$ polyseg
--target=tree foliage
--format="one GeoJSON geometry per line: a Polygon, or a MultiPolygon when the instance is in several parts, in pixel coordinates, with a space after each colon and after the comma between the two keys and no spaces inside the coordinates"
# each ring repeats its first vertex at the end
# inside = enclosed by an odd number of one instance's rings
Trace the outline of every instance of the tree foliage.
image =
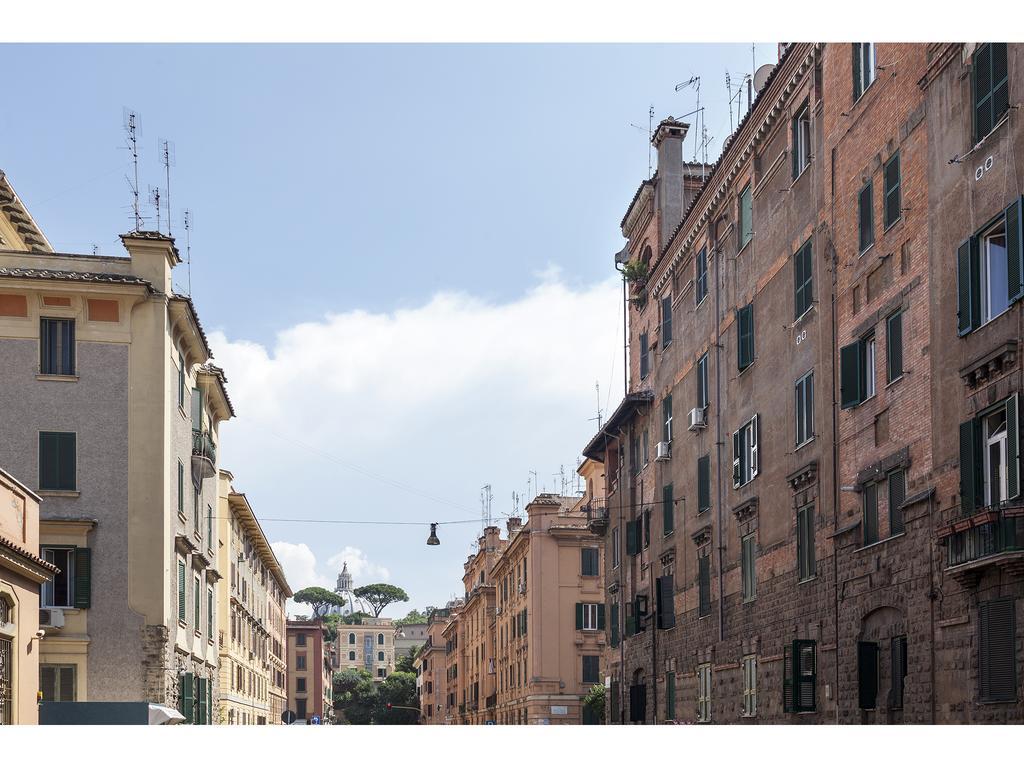
{"type": "Polygon", "coordinates": [[[428,619],[427,615],[417,609],[412,609],[405,617],[394,622],[396,626],[400,626],[408,624],[423,624],[427,623],[428,619]]]}
{"type": "Polygon", "coordinates": [[[408,653],[400,657],[396,662],[395,670],[398,671],[407,672],[416,674],[416,669],[414,664],[414,660],[419,649],[419,646],[413,646],[408,653]]]}
{"type": "Polygon", "coordinates": [[[313,618],[323,618],[330,607],[340,607],[344,604],[342,598],[335,593],[322,587],[312,586],[297,591],[292,598],[295,602],[310,605],[313,618]]]}
{"type": "Polygon", "coordinates": [[[359,587],[352,592],[355,596],[367,602],[374,611],[374,616],[378,618],[385,607],[396,602],[409,602],[409,596],[403,589],[393,585],[381,583],[376,583],[359,587]]]}
{"type": "Polygon", "coordinates": [[[372,724],[378,701],[378,686],[369,672],[364,669],[345,669],[333,675],[333,698],[335,707],[340,709],[345,721],[352,724],[363,725],[372,724]]]}
{"type": "Polygon", "coordinates": [[[418,711],[419,703],[416,694],[416,673],[397,671],[391,674],[379,685],[377,706],[374,716],[374,721],[379,724],[415,724],[418,720],[418,711]],[[388,710],[386,706],[390,702],[395,708],[388,710]]]}
{"type": "Polygon", "coordinates": [[[598,723],[605,723],[605,686],[600,684],[595,684],[590,689],[583,699],[584,708],[590,711],[598,723]]]}

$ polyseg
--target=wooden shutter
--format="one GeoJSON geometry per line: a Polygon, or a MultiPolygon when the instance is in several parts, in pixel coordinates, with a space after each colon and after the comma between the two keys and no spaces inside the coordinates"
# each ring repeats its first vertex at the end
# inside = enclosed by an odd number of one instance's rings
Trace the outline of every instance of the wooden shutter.
{"type": "Polygon", "coordinates": [[[191,406],[192,430],[202,430],[203,422],[202,413],[203,415],[203,403],[202,390],[193,387],[191,395],[191,406]]]}
{"type": "Polygon", "coordinates": [[[979,668],[980,698],[984,701],[1013,701],[1016,697],[1016,674],[1014,608],[1014,598],[1004,597],[979,603],[979,668]]]}
{"type": "Polygon", "coordinates": [[[1011,303],[1024,296],[1024,240],[1022,233],[1022,198],[1017,198],[1005,211],[1005,221],[1007,252],[1008,286],[1008,298],[1011,303]]]}
{"type": "Polygon", "coordinates": [[[57,433],[49,432],[39,432],[39,489],[57,489],[59,485],[59,443],[57,433]]]}
{"type": "Polygon", "coordinates": [[[186,593],[185,566],[184,562],[179,560],[178,563],[178,617],[179,621],[186,621],[186,593]]]}
{"type": "Polygon", "coordinates": [[[1019,420],[1018,395],[1014,394],[1006,401],[1007,445],[1007,495],[1010,500],[1016,498],[1020,492],[1019,484],[1020,468],[1019,443],[1019,420]]]}
{"type": "Polygon", "coordinates": [[[676,696],[675,673],[670,671],[666,676],[666,720],[675,720],[675,700],[676,696]]]}
{"type": "Polygon", "coordinates": [[[811,640],[795,640],[794,645],[795,706],[797,711],[814,711],[816,707],[816,642],[811,640]]]}
{"type": "Polygon", "coordinates": [[[703,511],[710,508],[710,455],[706,455],[698,458],[697,466],[698,512],[703,511]]]}
{"type": "Polygon", "coordinates": [[[181,708],[181,714],[185,717],[185,722],[190,724],[194,722],[195,715],[194,677],[193,673],[185,673],[180,676],[179,681],[181,708]]]}
{"type": "Polygon", "coordinates": [[[602,602],[597,605],[597,629],[601,631],[605,630],[605,606],[602,602]]]}
{"type": "Polygon", "coordinates": [[[74,591],[74,607],[79,608],[89,608],[91,604],[91,549],[84,547],[74,549],[74,591]]]}
{"type": "Polygon", "coordinates": [[[878,661],[878,644],[873,642],[863,642],[858,642],[858,679],[859,705],[860,709],[873,710],[877,705],[878,681],[879,676],[878,661]]]}
{"type": "Polygon", "coordinates": [[[888,318],[886,339],[887,345],[887,381],[891,382],[903,375],[902,312],[898,312],[888,318]]]}
{"type": "Polygon", "coordinates": [[[841,408],[845,409],[854,407],[862,402],[864,394],[863,390],[864,372],[862,368],[864,340],[859,340],[840,348],[840,374],[841,408]]]}
{"type": "Polygon", "coordinates": [[[797,110],[796,116],[791,121],[791,161],[792,179],[797,179],[799,172],[799,154],[798,150],[799,142],[799,118],[802,108],[797,110]]]}
{"type": "Polygon", "coordinates": [[[852,63],[853,93],[853,101],[856,102],[860,97],[862,93],[861,86],[862,79],[861,72],[861,43],[854,43],[851,45],[852,63]]]}
{"type": "Polygon", "coordinates": [[[650,531],[651,509],[647,508],[642,512],[643,530],[643,548],[647,548],[650,543],[650,531]]]}
{"type": "Polygon", "coordinates": [[[575,618],[576,630],[582,630],[584,625],[584,605],[581,603],[575,603],[575,618]]]}
{"type": "Polygon", "coordinates": [[[750,424],[751,436],[750,467],[750,472],[749,476],[751,480],[759,474],[759,439],[760,435],[759,422],[759,415],[755,414],[750,424]]]}
{"type": "Polygon", "coordinates": [[[977,300],[979,289],[977,275],[976,259],[974,257],[976,246],[976,239],[972,237],[964,241],[957,250],[958,301],[958,332],[961,337],[974,329],[980,319],[980,307],[977,300]]]}
{"type": "Polygon", "coordinates": [[[754,333],[753,310],[752,303],[736,311],[737,331],[737,339],[738,369],[742,371],[754,362],[754,333]]]}
{"type": "Polygon", "coordinates": [[[874,242],[873,213],[873,184],[870,182],[859,192],[858,207],[859,243],[859,252],[864,253],[874,242]]]}
{"type": "Polygon", "coordinates": [[[888,477],[888,494],[890,529],[890,536],[904,532],[904,513],[902,508],[905,498],[906,483],[904,470],[900,469],[890,473],[888,477]]]}
{"type": "Polygon", "coordinates": [[[626,524],[626,551],[627,555],[636,555],[639,551],[639,546],[638,525],[636,520],[629,520],[626,524]]]}
{"type": "Polygon", "coordinates": [[[877,483],[869,483],[864,486],[863,491],[863,510],[862,533],[862,544],[865,546],[874,543],[878,541],[878,532],[877,483]]]}
{"type": "Polygon", "coordinates": [[[698,572],[699,588],[698,592],[699,602],[699,616],[707,615],[710,609],[710,558],[706,555],[698,557],[698,572]]]}
{"type": "Polygon", "coordinates": [[[733,487],[738,488],[741,483],[741,434],[742,430],[737,430],[733,435],[733,487]]]}
{"type": "Polygon", "coordinates": [[[899,636],[891,639],[890,643],[891,657],[891,670],[892,684],[890,690],[889,703],[890,709],[903,709],[905,679],[907,672],[907,636],[899,636]]]}
{"type": "Polygon", "coordinates": [[[661,336],[660,340],[662,348],[672,341],[672,300],[671,296],[662,297],[662,321],[661,336]]]}
{"type": "Polygon", "coordinates": [[[888,228],[900,218],[901,214],[900,165],[900,157],[897,152],[885,165],[883,175],[883,183],[884,227],[888,228]]]}
{"type": "Polygon", "coordinates": [[[674,503],[673,499],[674,495],[673,484],[663,486],[663,533],[666,535],[673,532],[674,528],[674,503]]]}
{"type": "Polygon", "coordinates": [[[658,629],[670,629],[675,626],[674,605],[674,591],[673,578],[670,574],[655,579],[656,603],[656,625],[658,629]]]}
{"type": "Polygon", "coordinates": [[[613,648],[618,646],[619,642],[619,607],[617,602],[612,602],[610,605],[609,615],[610,613],[610,644],[613,648]]]}
{"type": "Polygon", "coordinates": [[[961,423],[960,428],[960,483],[961,505],[962,512],[966,515],[972,514],[978,504],[978,495],[981,489],[980,476],[981,463],[980,458],[981,454],[980,423],[974,419],[961,423]]]}
{"type": "Polygon", "coordinates": [[[795,712],[794,684],[794,657],[795,641],[793,646],[784,646],[783,653],[783,698],[784,712],[795,712]]]}
{"type": "Polygon", "coordinates": [[[58,433],[59,453],[59,487],[63,490],[73,490],[77,487],[76,478],[76,443],[77,435],[73,433],[58,433]]]}
{"type": "Polygon", "coordinates": [[[639,335],[640,353],[640,375],[641,379],[646,377],[648,375],[649,365],[649,358],[648,333],[642,333],[639,335]]]}
{"type": "Polygon", "coordinates": [[[207,696],[208,680],[199,676],[195,681],[197,710],[196,724],[202,725],[207,724],[207,706],[208,700],[207,696]]]}

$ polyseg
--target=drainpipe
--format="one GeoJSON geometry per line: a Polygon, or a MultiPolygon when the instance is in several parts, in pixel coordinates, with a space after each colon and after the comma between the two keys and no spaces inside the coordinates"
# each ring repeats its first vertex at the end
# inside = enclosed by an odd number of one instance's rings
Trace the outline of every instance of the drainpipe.
{"type": "MultiPolygon", "coordinates": [[[[929,551],[929,562],[931,589],[929,596],[930,610],[930,636],[929,641],[930,663],[930,700],[931,724],[936,724],[936,703],[935,640],[935,605],[938,598],[938,591],[935,580],[935,541],[933,535],[935,528],[934,514],[935,513],[934,494],[928,497],[929,551]]],[[[904,664],[908,663],[904,658],[904,664]]]]}
{"type": "Polygon", "coordinates": [[[726,215],[721,214],[710,229],[712,240],[712,250],[715,260],[715,306],[716,324],[715,347],[715,374],[716,383],[715,406],[716,441],[716,482],[717,510],[716,523],[719,601],[719,628],[718,637],[719,641],[724,641],[724,578],[722,532],[722,510],[723,502],[722,475],[722,447],[721,408],[721,340],[721,295],[720,264],[722,255],[718,241],[718,227],[726,215]]]}
{"type": "MultiPolygon", "coordinates": [[[[617,557],[620,569],[617,596],[619,611],[619,638],[620,658],[618,702],[619,714],[619,724],[625,724],[625,702],[624,698],[625,674],[625,635],[624,631],[625,609],[623,602],[624,587],[622,575],[625,571],[623,545],[625,534],[623,527],[623,478],[617,471],[618,481],[618,538],[617,557]]],[[[629,390],[628,383],[628,337],[627,324],[628,308],[627,283],[624,269],[617,260],[614,267],[622,274],[623,296],[623,366],[624,400],[629,390]]],[[[623,431],[620,427],[618,440],[620,457],[623,453],[623,431]]],[[[626,466],[622,460],[621,465],[626,466]]]]}
{"type": "MultiPolygon", "coordinates": [[[[839,526],[840,492],[840,480],[838,418],[840,404],[837,400],[837,383],[836,379],[837,367],[836,352],[838,343],[837,322],[837,300],[838,258],[832,236],[835,225],[835,177],[837,152],[834,146],[831,152],[831,183],[833,192],[831,196],[829,244],[832,256],[831,299],[831,328],[830,355],[832,359],[831,372],[832,407],[832,485],[833,507],[833,535],[839,526]]],[[[835,723],[840,725],[840,639],[839,635],[840,609],[838,569],[839,550],[835,538],[832,538],[833,556],[834,641],[835,645],[834,668],[835,723]]]]}

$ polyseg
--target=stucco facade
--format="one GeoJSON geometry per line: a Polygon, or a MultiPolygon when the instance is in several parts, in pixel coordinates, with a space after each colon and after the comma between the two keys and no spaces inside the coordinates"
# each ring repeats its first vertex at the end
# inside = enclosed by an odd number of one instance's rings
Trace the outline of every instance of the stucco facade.
{"type": "Polygon", "coordinates": [[[338,624],[336,669],[358,669],[365,670],[376,680],[382,680],[394,671],[396,659],[395,639],[398,629],[390,618],[364,618],[361,624],[338,624]]]}
{"type": "Polygon", "coordinates": [[[310,721],[315,715],[323,724],[333,720],[333,678],[334,662],[331,657],[331,648],[325,637],[324,626],[319,620],[289,619],[286,624],[287,642],[286,646],[288,675],[287,683],[288,695],[288,709],[296,714],[298,720],[310,721]]]}

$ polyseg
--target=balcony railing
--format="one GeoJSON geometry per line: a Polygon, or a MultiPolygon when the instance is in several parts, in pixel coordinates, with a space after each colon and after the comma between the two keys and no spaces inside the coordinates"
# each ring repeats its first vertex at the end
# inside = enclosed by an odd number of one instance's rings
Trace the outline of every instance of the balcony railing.
{"type": "Polygon", "coordinates": [[[215,471],[216,463],[216,448],[208,431],[192,429],[192,447],[193,471],[198,473],[201,478],[212,477],[215,471]]]}
{"type": "Polygon", "coordinates": [[[999,554],[1019,551],[1024,553],[1024,507],[993,508],[979,512],[969,518],[958,520],[945,528],[942,543],[946,548],[946,567],[954,567],[999,554]]]}
{"type": "Polygon", "coordinates": [[[593,533],[603,533],[607,528],[609,520],[609,512],[606,500],[605,498],[593,498],[582,508],[586,515],[588,526],[593,533]]]}

